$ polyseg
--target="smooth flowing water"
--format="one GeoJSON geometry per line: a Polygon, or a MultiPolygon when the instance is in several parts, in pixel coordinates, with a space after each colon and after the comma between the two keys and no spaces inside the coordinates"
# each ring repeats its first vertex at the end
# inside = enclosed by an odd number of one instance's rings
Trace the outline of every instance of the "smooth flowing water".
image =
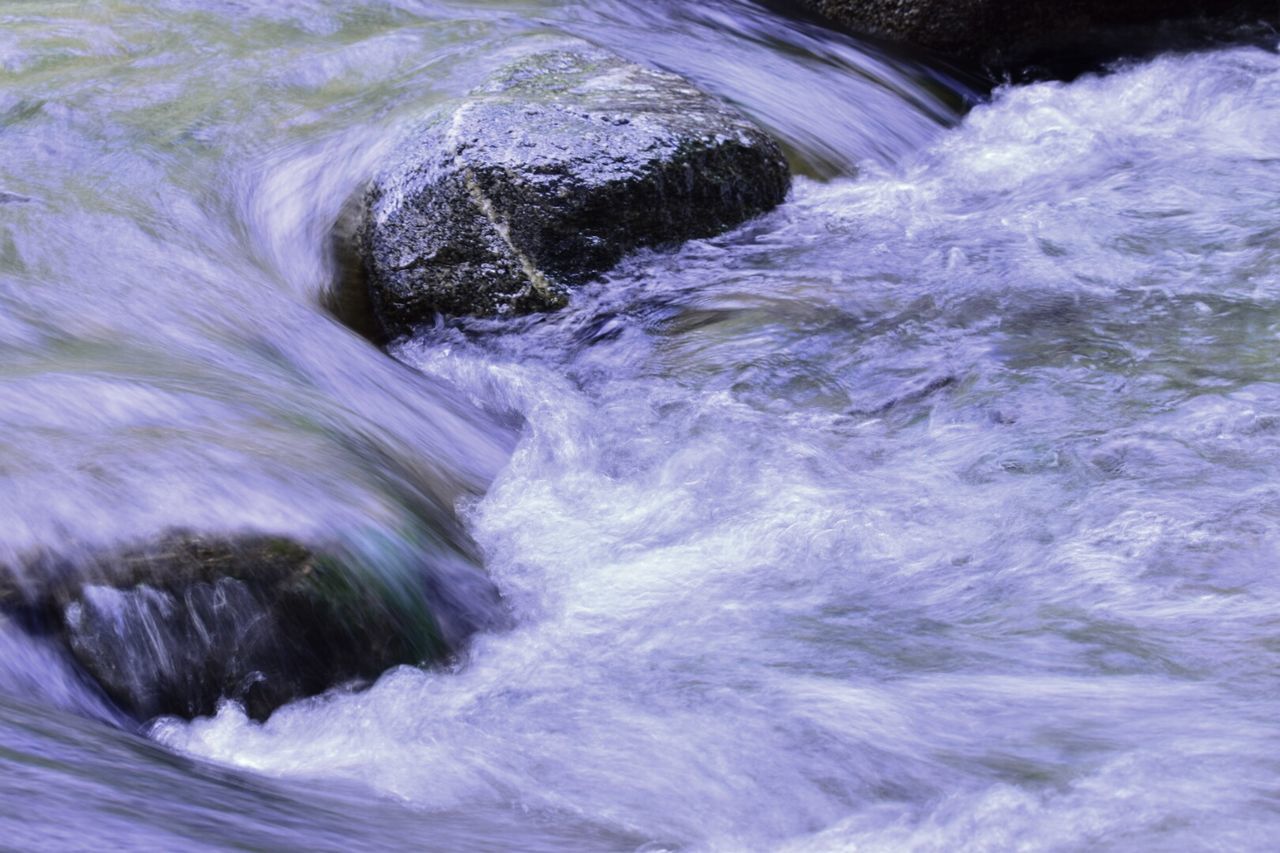
{"type": "Polygon", "coordinates": [[[455,667],[393,670],[369,690],[294,703],[259,725],[228,704],[215,717],[132,728],[49,645],[0,624],[0,845],[18,848],[469,849],[1267,849],[1280,832],[1280,60],[1274,44],[1160,57],[1065,83],[1005,87],[963,116],[975,96],[945,74],[740,2],[625,0],[0,1],[0,558],[70,553],[171,528],[245,528],[425,547],[456,504],[511,612],[510,629],[479,635],[455,667]],[[338,273],[329,231],[404,126],[467,92],[533,33],[570,32],[683,74],[741,107],[786,143],[799,177],[784,207],[726,236],[633,257],[555,316],[442,324],[383,353],[330,317],[323,305],[338,273]]]}

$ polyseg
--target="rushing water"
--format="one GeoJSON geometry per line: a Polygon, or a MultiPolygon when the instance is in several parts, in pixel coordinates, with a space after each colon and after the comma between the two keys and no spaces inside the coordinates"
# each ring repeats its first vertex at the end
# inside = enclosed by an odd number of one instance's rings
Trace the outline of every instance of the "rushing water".
{"type": "Polygon", "coordinates": [[[259,726],[232,705],[201,721],[161,720],[139,735],[51,647],[0,624],[0,845],[20,848],[849,849],[1265,849],[1280,831],[1280,60],[1271,44],[1160,58],[1076,81],[1003,88],[961,119],[971,94],[942,74],[737,2],[626,0],[298,0],[0,1],[0,558],[83,549],[172,527],[240,527],[422,545],[456,504],[511,612],[511,629],[479,636],[454,668],[391,671],[371,689],[294,703],[259,726]],[[786,142],[800,176],[786,205],[730,235],[634,257],[553,317],[444,324],[381,353],[323,310],[337,271],[328,233],[401,127],[467,91],[531,33],[571,32],[684,74],[739,105],[786,142]]]}

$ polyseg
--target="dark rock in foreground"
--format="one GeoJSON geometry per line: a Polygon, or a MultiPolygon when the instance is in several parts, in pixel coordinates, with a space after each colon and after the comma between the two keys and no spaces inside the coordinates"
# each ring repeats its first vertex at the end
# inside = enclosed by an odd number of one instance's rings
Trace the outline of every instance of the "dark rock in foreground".
{"type": "Polygon", "coordinates": [[[422,130],[395,155],[395,165],[376,178],[369,192],[359,240],[375,310],[389,330],[398,331],[434,315],[523,313],[561,307],[569,288],[609,269],[631,250],[717,234],[780,203],[789,188],[789,171],[778,145],[751,122],[674,75],[638,66],[580,41],[558,41],[554,47],[512,66],[445,120],[422,130]]]}
{"type": "Polygon", "coordinates": [[[210,538],[174,533],[153,546],[97,556],[87,565],[36,564],[22,571],[41,585],[0,583],[0,605],[21,611],[61,635],[74,658],[119,706],[140,720],[167,713],[190,717],[211,713],[223,696],[243,702],[249,715],[261,720],[281,704],[347,682],[373,678],[394,665],[437,661],[449,655],[471,632],[492,622],[497,609],[497,593],[478,572],[470,572],[469,588],[445,594],[425,571],[407,583],[371,572],[354,572],[348,556],[316,551],[286,539],[256,536],[210,538]]]}
{"type": "Polygon", "coordinates": [[[782,4],[809,9],[851,29],[906,43],[965,61],[979,62],[1000,70],[1043,61],[1054,62],[1054,54],[1107,50],[1117,55],[1125,53],[1123,42],[1133,42],[1135,33],[1122,31],[1177,20],[1201,19],[1232,23],[1280,20],[1280,6],[1273,0],[1041,0],[783,0],[782,4]],[[1119,38],[1113,49],[1098,45],[1098,39],[1109,39],[1113,34],[1119,38]]]}

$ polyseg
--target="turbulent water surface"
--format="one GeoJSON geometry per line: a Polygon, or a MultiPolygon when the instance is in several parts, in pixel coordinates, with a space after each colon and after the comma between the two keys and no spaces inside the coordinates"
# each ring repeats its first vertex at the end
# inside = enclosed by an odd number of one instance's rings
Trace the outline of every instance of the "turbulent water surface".
{"type": "Polygon", "coordinates": [[[1004,87],[963,116],[974,95],[946,75],[739,2],[620,0],[0,1],[0,558],[71,553],[173,527],[248,529],[426,546],[422,506],[458,507],[511,611],[510,629],[479,636],[453,667],[390,671],[371,690],[296,702],[260,726],[233,705],[198,721],[159,720],[139,733],[93,692],[54,648],[0,623],[0,845],[13,847],[577,849],[1263,849],[1280,834],[1280,64],[1273,44],[1158,57],[1066,83],[1004,87]],[[533,34],[568,31],[685,75],[745,110],[786,143],[799,177],[785,206],[723,237],[633,257],[555,316],[440,324],[381,353],[324,309],[337,272],[329,231],[405,125],[465,93],[533,34]]]}

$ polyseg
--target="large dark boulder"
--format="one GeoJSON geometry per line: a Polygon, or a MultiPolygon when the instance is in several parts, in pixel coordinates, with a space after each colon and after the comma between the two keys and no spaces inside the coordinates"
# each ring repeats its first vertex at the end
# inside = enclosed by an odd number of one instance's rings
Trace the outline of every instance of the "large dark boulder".
{"type": "Polygon", "coordinates": [[[675,75],[636,65],[578,40],[562,40],[510,67],[450,114],[418,128],[371,184],[358,237],[374,309],[389,331],[399,331],[437,314],[494,314],[539,311],[563,306],[569,288],[607,270],[632,250],[717,234],[780,203],[789,188],[789,170],[777,143],[747,119],[675,75]]]}
{"type": "Polygon", "coordinates": [[[1280,4],[1274,0],[774,0],[778,3],[816,12],[851,29],[918,46],[937,53],[1001,70],[1038,62],[1055,63],[1061,55],[1081,55],[1102,50],[1115,54],[1127,52],[1125,44],[1133,45],[1147,38],[1140,30],[1165,22],[1198,20],[1225,23],[1244,23],[1261,20],[1280,22],[1280,4]]]}
{"type": "Polygon", "coordinates": [[[44,557],[29,561],[20,571],[0,569],[0,606],[33,628],[60,637],[78,664],[121,708],[140,720],[167,713],[190,717],[211,713],[221,698],[237,699],[258,720],[286,701],[319,693],[337,684],[373,678],[393,665],[433,662],[448,657],[474,630],[499,623],[502,614],[496,591],[484,575],[464,561],[443,567],[424,558],[422,566],[372,565],[365,555],[337,545],[309,547],[285,538],[248,534],[214,536],[172,532],[147,545],[112,549],[73,559],[44,557]]]}

